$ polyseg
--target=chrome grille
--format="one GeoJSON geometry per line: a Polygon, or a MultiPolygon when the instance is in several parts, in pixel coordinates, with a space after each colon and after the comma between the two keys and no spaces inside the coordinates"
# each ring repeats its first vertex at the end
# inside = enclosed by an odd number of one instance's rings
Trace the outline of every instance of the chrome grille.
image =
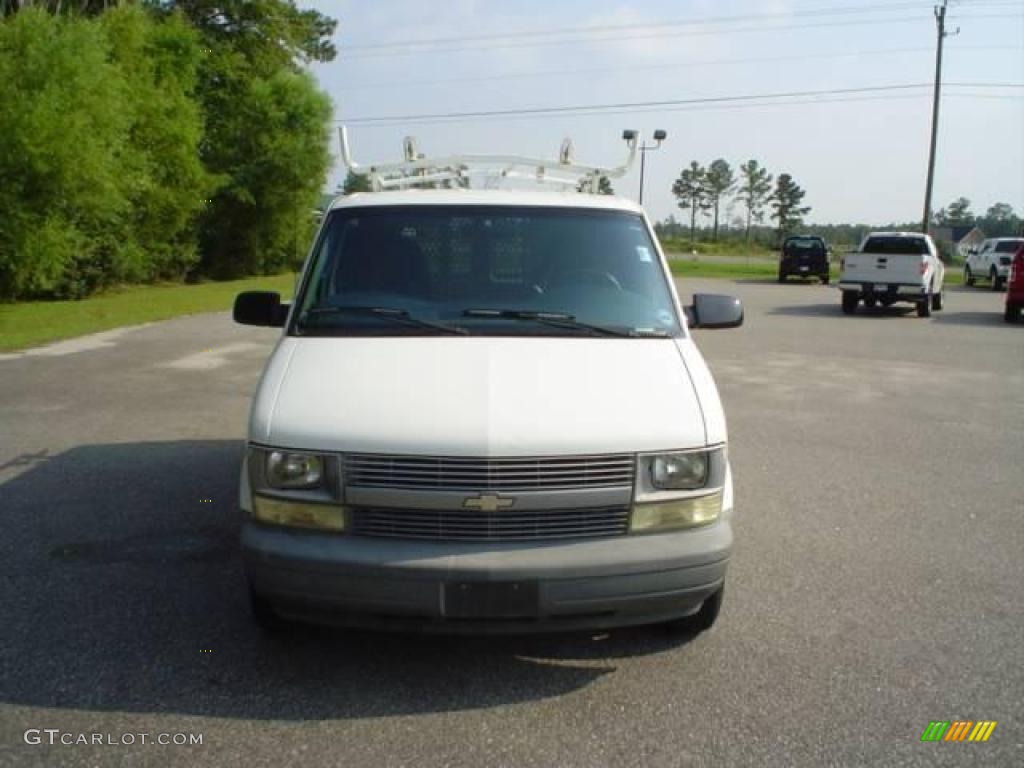
{"type": "Polygon", "coordinates": [[[634,458],[627,454],[619,455],[519,458],[464,458],[374,455],[346,455],[344,459],[345,483],[350,486],[428,490],[521,491],[617,487],[633,485],[634,458]]]}
{"type": "Polygon", "coordinates": [[[471,541],[515,541],[547,539],[594,538],[624,535],[628,527],[628,507],[552,510],[504,510],[492,513],[469,510],[433,510],[357,508],[352,510],[351,531],[354,535],[411,539],[471,541]]]}

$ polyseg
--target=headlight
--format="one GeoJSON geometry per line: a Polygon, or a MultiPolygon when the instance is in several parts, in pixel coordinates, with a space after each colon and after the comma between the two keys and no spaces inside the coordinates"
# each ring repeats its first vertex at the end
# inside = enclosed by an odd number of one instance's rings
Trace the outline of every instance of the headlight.
{"type": "Polygon", "coordinates": [[[695,527],[709,524],[717,520],[722,508],[722,491],[717,491],[712,494],[659,503],[637,504],[633,506],[630,518],[630,533],[658,532],[666,530],[695,527]]]}
{"type": "Polygon", "coordinates": [[[270,487],[281,489],[306,489],[320,487],[323,477],[323,461],[318,455],[281,451],[271,451],[266,454],[265,475],[267,483],[270,487]]]}
{"type": "Polygon", "coordinates": [[[650,478],[653,487],[660,490],[691,490],[705,487],[708,475],[708,454],[704,452],[689,452],[656,455],[650,458],[650,478]]]}
{"type": "Polygon", "coordinates": [[[256,520],[268,524],[336,531],[343,531],[345,527],[345,507],[334,505],[310,503],[259,496],[253,496],[253,515],[256,520]]]}

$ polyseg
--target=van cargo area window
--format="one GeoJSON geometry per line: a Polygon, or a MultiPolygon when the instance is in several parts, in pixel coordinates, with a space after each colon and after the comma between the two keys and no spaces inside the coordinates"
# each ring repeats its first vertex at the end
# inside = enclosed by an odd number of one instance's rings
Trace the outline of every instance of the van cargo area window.
{"type": "Polygon", "coordinates": [[[475,335],[564,335],[602,337],[662,337],[682,334],[666,276],[643,217],[629,212],[550,207],[417,205],[339,208],[330,213],[314,251],[313,260],[297,300],[298,311],[289,332],[304,335],[426,335],[447,332],[475,335]]]}

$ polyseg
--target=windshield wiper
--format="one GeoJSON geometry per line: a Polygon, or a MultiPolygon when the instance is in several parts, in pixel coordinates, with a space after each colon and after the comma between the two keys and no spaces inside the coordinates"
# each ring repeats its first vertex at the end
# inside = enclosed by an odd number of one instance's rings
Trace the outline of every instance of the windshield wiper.
{"type": "Polygon", "coordinates": [[[463,328],[430,321],[414,317],[406,310],[401,308],[370,306],[328,306],[312,307],[303,314],[303,319],[308,316],[316,316],[340,314],[366,314],[391,320],[409,325],[431,329],[445,333],[465,335],[469,332],[463,328]]]}
{"type": "Polygon", "coordinates": [[[579,321],[570,313],[513,309],[481,309],[467,309],[463,311],[463,316],[478,318],[493,318],[527,320],[568,329],[586,330],[593,333],[607,336],[626,337],[657,335],[662,335],[652,329],[645,329],[641,331],[629,329],[617,329],[579,321]]]}

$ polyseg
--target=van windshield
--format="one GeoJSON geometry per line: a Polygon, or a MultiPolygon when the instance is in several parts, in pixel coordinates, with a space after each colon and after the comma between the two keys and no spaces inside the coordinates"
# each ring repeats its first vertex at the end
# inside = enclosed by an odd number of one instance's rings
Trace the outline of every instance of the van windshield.
{"type": "Polygon", "coordinates": [[[331,212],[314,251],[311,268],[297,300],[299,309],[291,332],[306,335],[431,335],[441,333],[481,335],[576,335],[592,337],[666,337],[682,333],[667,280],[644,220],[630,212],[544,207],[415,205],[349,208],[331,212]]]}

